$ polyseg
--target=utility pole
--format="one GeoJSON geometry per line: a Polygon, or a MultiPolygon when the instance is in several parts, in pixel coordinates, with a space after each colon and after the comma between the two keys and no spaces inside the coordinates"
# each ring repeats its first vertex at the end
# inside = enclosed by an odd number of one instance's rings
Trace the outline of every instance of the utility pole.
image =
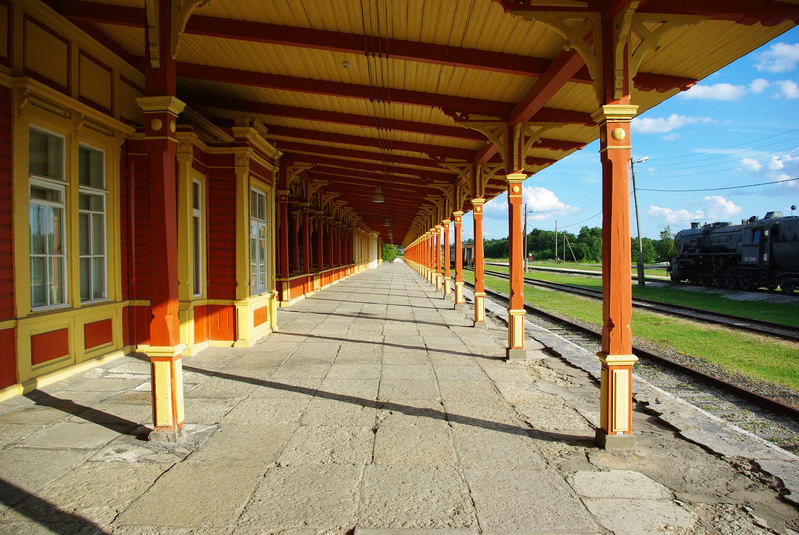
{"type": "Polygon", "coordinates": [[[630,160],[632,181],[633,185],[634,201],[636,217],[636,222],[638,238],[639,250],[637,265],[638,284],[640,288],[645,288],[645,282],[643,262],[643,256],[642,241],[640,229],[636,181],[635,179],[634,164],[644,162],[650,158],[647,156],[637,160],[630,160]]]}
{"type": "Polygon", "coordinates": [[[555,259],[557,264],[559,260],[558,253],[558,238],[557,221],[555,221],[555,259]]]}
{"type": "Polygon", "coordinates": [[[524,264],[524,268],[525,274],[528,270],[528,266],[529,252],[527,236],[527,217],[528,213],[533,213],[535,210],[527,210],[527,203],[524,206],[524,259],[525,257],[524,264]]]}
{"type": "Polygon", "coordinates": [[[524,219],[523,236],[524,244],[523,242],[524,265],[524,272],[527,273],[528,267],[527,256],[528,256],[527,233],[527,204],[525,203],[523,208],[524,210],[524,219]]]}

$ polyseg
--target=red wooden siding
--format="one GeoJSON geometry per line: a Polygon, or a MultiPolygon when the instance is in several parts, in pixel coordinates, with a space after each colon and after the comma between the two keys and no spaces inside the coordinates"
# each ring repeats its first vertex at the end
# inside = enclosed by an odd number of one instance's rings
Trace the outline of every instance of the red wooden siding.
{"type": "Polygon", "coordinates": [[[85,349],[89,349],[95,347],[112,342],[113,338],[112,325],[112,320],[110,319],[100,321],[91,323],[89,323],[84,325],[84,345],[85,349]]]}
{"type": "MultiPolygon", "coordinates": [[[[236,180],[233,168],[227,169],[214,169],[208,176],[208,238],[207,242],[208,286],[208,298],[213,299],[236,299],[236,228],[235,219],[236,201],[235,197],[236,180]]],[[[208,162],[211,167],[219,165],[232,164],[232,159],[219,157],[222,162],[208,162]]],[[[212,326],[211,336],[215,339],[212,326]]]]}
{"type": "Polygon", "coordinates": [[[254,326],[259,326],[268,321],[268,306],[264,306],[254,310],[254,326]]]}
{"type": "Polygon", "coordinates": [[[10,88],[0,87],[0,320],[12,319],[14,315],[13,270],[13,238],[12,219],[13,215],[12,202],[12,186],[13,182],[12,165],[12,133],[11,102],[12,94],[10,88]]]}
{"type": "Polygon", "coordinates": [[[58,330],[31,336],[31,361],[33,365],[39,364],[61,357],[68,355],[69,351],[68,328],[58,330]]]}
{"type": "Polygon", "coordinates": [[[197,343],[203,342],[209,340],[208,331],[209,315],[208,310],[208,306],[194,306],[194,342],[197,343]]]}
{"type": "Polygon", "coordinates": [[[13,328],[0,331],[0,389],[17,383],[16,370],[16,329],[13,328]]]}
{"type": "Polygon", "coordinates": [[[235,307],[227,305],[209,305],[209,316],[210,338],[212,340],[230,341],[235,340],[235,307]]]}

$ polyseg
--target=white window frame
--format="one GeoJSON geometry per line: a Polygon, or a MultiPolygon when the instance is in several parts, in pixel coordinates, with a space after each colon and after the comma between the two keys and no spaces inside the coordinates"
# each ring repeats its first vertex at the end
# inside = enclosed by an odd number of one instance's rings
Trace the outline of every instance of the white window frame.
{"type": "Polygon", "coordinates": [[[250,206],[250,283],[251,295],[259,295],[268,291],[270,286],[269,273],[269,251],[268,247],[269,233],[268,219],[269,215],[268,194],[261,190],[251,186],[249,208],[250,206]],[[253,240],[258,238],[260,235],[264,241],[262,250],[263,252],[263,270],[258,270],[261,258],[253,258],[253,252],[259,251],[258,247],[253,247],[253,240]],[[253,194],[263,199],[263,214],[253,214],[252,209],[252,198],[253,194]],[[263,276],[263,284],[260,284],[261,276],[263,276]],[[262,215],[262,217],[257,217],[257,215],[262,215]]]}
{"type": "Polygon", "coordinates": [[[194,297],[202,297],[204,286],[203,282],[204,278],[203,264],[203,260],[205,256],[205,245],[203,237],[204,222],[203,213],[204,200],[203,193],[203,182],[197,178],[193,178],[191,192],[192,220],[191,228],[192,258],[192,272],[193,276],[192,289],[192,293],[194,297]],[[199,194],[195,199],[195,190],[199,194]]]}
{"type": "Polygon", "coordinates": [[[102,189],[95,187],[80,184],[80,169],[78,173],[77,181],[79,186],[79,195],[90,195],[102,198],[102,230],[103,234],[102,245],[103,249],[101,255],[91,253],[91,246],[94,240],[92,234],[93,230],[92,219],[101,213],[95,210],[85,210],[78,207],[78,220],[83,213],[89,215],[88,240],[89,254],[79,254],[79,276],[80,274],[80,260],[89,258],[89,299],[83,299],[81,287],[79,293],[81,303],[88,303],[104,301],[108,301],[108,262],[107,229],[107,193],[106,184],[107,180],[106,165],[107,158],[106,151],[85,143],[80,143],[79,147],[99,152],[103,155],[102,170],[102,189]],[[94,263],[95,258],[103,258],[102,266],[103,286],[100,297],[93,294],[95,272],[94,263]]]}
{"type": "Polygon", "coordinates": [[[61,139],[61,165],[62,175],[60,179],[30,174],[30,145],[28,149],[28,171],[29,181],[28,194],[28,251],[30,259],[28,265],[30,279],[29,284],[29,291],[31,310],[40,311],[68,307],[69,303],[68,258],[67,227],[67,191],[66,168],[67,141],[65,136],[31,124],[28,128],[28,140],[31,130],[61,139]],[[62,248],[61,254],[52,254],[48,252],[35,255],[31,252],[32,240],[30,224],[30,206],[54,208],[61,211],[61,227],[60,231],[62,248]],[[46,258],[45,274],[47,278],[46,299],[46,304],[35,306],[33,296],[33,258],[46,258]],[[60,302],[56,303],[51,302],[52,294],[48,268],[51,258],[62,258],[60,302]],[[59,192],[61,201],[57,202],[31,198],[31,187],[43,188],[59,192]]]}

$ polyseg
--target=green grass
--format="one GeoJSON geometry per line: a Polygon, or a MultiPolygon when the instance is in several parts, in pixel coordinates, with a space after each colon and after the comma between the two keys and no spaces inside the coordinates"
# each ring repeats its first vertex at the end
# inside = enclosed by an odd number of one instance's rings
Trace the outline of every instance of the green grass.
{"type": "MultiPolygon", "coordinates": [[[[707,293],[690,289],[691,287],[669,283],[666,287],[657,287],[650,285],[642,289],[633,282],[633,296],[665,303],[691,307],[714,312],[727,314],[777,323],[790,326],[799,327],[799,303],[776,303],[765,301],[737,301],[716,293],[707,293]]],[[[599,278],[551,273],[536,272],[527,274],[527,278],[578,286],[601,291],[602,282],[599,278]]],[[[497,266],[487,266],[486,270],[508,273],[508,268],[497,266]]]]}
{"type": "MultiPolygon", "coordinates": [[[[632,331],[635,336],[663,346],[670,347],[684,354],[705,360],[746,376],[784,386],[799,392],[799,345],[790,343],[767,340],[759,336],[736,332],[716,327],[703,325],[675,318],[667,318],[654,314],[636,311],[631,322],[632,331]]],[[[537,307],[598,325],[602,325],[602,306],[600,301],[529,287],[525,287],[525,299],[537,307]]],[[[486,276],[486,286],[496,291],[508,293],[508,284],[506,280],[486,276]]],[[[464,272],[464,279],[473,282],[473,272],[464,272]]],[[[746,303],[751,307],[754,303],[746,303]]]]}

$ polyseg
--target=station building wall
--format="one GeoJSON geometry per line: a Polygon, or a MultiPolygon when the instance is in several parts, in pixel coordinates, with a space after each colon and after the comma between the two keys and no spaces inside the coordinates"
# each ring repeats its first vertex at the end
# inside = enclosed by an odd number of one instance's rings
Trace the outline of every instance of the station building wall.
{"type": "MultiPolygon", "coordinates": [[[[21,393],[130,352],[148,351],[151,283],[160,274],[153,267],[150,248],[150,156],[145,148],[144,115],[135,99],[144,96],[145,75],[38,1],[0,0],[0,34],[10,38],[0,40],[0,399],[21,393]]],[[[247,346],[277,328],[276,313],[280,298],[276,269],[277,253],[276,188],[281,154],[264,138],[265,129],[248,118],[237,119],[232,127],[220,128],[191,110],[190,101],[178,120],[177,135],[175,223],[177,227],[180,335],[187,356],[210,346],[247,346]]],[[[311,283],[293,290],[292,300],[368,267],[367,231],[354,230],[349,262],[320,273],[300,274],[311,283]]]]}

